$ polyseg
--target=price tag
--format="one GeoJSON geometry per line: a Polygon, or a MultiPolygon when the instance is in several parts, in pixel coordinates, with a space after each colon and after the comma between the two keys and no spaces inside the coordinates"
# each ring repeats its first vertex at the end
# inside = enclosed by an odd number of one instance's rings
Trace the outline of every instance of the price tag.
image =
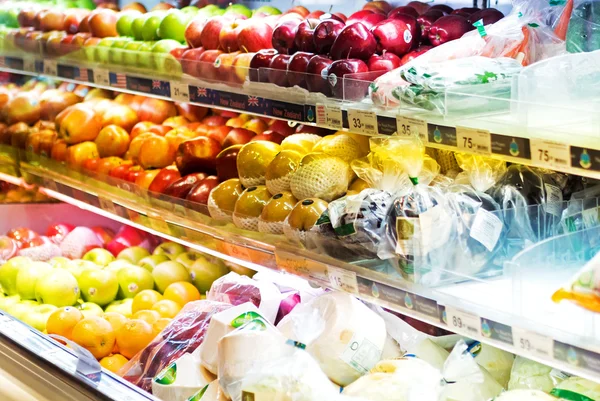
{"type": "Polygon", "coordinates": [[[415,137],[416,136],[420,138],[423,143],[427,143],[427,124],[425,121],[413,118],[406,117],[400,116],[396,116],[397,124],[397,136],[415,137]]]}
{"type": "Polygon", "coordinates": [[[553,343],[553,339],[542,335],[515,327],[512,328],[513,338],[513,344],[515,348],[523,352],[530,353],[541,357],[552,358],[554,354],[553,343]]]}
{"type": "Polygon", "coordinates": [[[349,293],[354,294],[358,294],[358,290],[357,277],[355,272],[331,266],[327,266],[327,273],[331,286],[335,289],[349,293]]]}
{"type": "Polygon", "coordinates": [[[24,71],[33,72],[35,73],[36,71],[35,63],[35,59],[31,57],[27,56],[24,56],[23,59],[23,67],[24,71]]]}
{"type": "Polygon", "coordinates": [[[100,206],[103,210],[113,214],[117,214],[114,204],[111,200],[103,198],[104,197],[98,197],[100,206]]]}
{"type": "Polygon", "coordinates": [[[330,127],[339,130],[343,129],[343,120],[341,107],[336,105],[326,105],[326,124],[330,127]]]}
{"type": "Polygon", "coordinates": [[[569,167],[570,161],[570,149],[569,145],[552,141],[536,139],[530,139],[531,153],[532,162],[536,165],[539,166],[554,168],[565,168],[569,167]]]}
{"type": "Polygon", "coordinates": [[[316,123],[319,125],[325,125],[327,124],[327,120],[326,107],[324,104],[318,103],[316,105],[316,123]]]}
{"type": "Polygon", "coordinates": [[[44,60],[43,67],[43,72],[45,75],[52,76],[57,76],[58,74],[58,65],[56,60],[48,59],[49,60],[44,60]]]}
{"type": "Polygon", "coordinates": [[[330,286],[331,284],[329,278],[327,265],[307,259],[285,251],[277,250],[276,248],[275,253],[276,263],[280,269],[287,272],[313,281],[322,286],[330,286]]]}
{"type": "Polygon", "coordinates": [[[491,155],[491,137],[489,131],[485,130],[462,127],[456,127],[457,137],[457,146],[460,150],[485,155],[491,155]]]}
{"type": "Polygon", "coordinates": [[[183,83],[172,81],[170,84],[171,92],[171,96],[172,100],[182,102],[189,102],[190,100],[189,91],[189,87],[187,83],[183,83]]]}
{"type": "Polygon", "coordinates": [[[446,306],[446,311],[447,323],[450,329],[468,336],[476,336],[480,334],[481,320],[479,316],[450,306],[446,306]]]}
{"type": "Polygon", "coordinates": [[[243,260],[248,261],[252,261],[249,251],[246,247],[225,242],[224,241],[223,246],[225,251],[229,256],[237,258],[243,260]]]}
{"type": "Polygon", "coordinates": [[[377,116],[374,112],[366,110],[357,110],[349,109],[348,114],[349,128],[351,132],[361,133],[369,135],[378,135],[377,122],[377,116]]]}
{"type": "Polygon", "coordinates": [[[93,75],[94,83],[100,85],[106,86],[110,86],[110,84],[109,71],[105,69],[99,68],[95,68],[93,71],[93,75]]]}

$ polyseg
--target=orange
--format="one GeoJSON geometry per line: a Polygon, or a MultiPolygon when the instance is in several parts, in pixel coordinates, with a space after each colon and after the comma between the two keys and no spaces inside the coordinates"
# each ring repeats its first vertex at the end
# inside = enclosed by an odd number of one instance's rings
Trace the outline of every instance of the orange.
{"type": "Polygon", "coordinates": [[[155,321],[153,325],[153,329],[155,336],[159,334],[171,321],[173,319],[165,318],[161,318],[156,321],[155,321]]]}
{"type": "MultiPolygon", "coordinates": [[[[116,312],[106,312],[102,317],[108,321],[111,325],[115,334],[117,333],[121,326],[127,322],[128,318],[121,314],[116,312]]],[[[115,343],[112,353],[117,353],[119,352],[117,344],[115,343]]]]}
{"type": "Polygon", "coordinates": [[[132,317],[132,319],[138,319],[143,320],[152,325],[154,323],[159,319],[161,318],[161,316],[157,311],[151,310],[143,310],[136,312],[132,317]]]}
{"type": "Polygon", "coordinates": [[[105,319],[98,317],[89,317],[81,320],[74,326],[72,333],[72,340],[92,353],[93,356],[99,359],[109,355],[113,350],[115,343],[115,333],[110,323],[105,319]]]}
{"type": "Polygon", "coordinates": [[[121,354],[127,358],[131,358],[148,345],[153,340],[155,336],[151,325],[145,321],[138,319],[131,319],[121,327],[116,336],[118,346],[121,354]]]}
{"type": "Polygon", "coordinates": [[[164,299],[172,300],[178,303],[182,307],[189,302],[199,300],[200,298],[200,293],[196,287],[192,284],[188,282],[175,282],[168,286],[163,294],[164,299]]]}
{"type": "Polygon", "coordinates": [[[83,315],[80,310],[71,306],[62,307],[51,313],[47,321],[46,328],[48,334],[54,334],[62,336],[68,339],[71,339],[73,329],[78,322],[83,319],[83,315]]]}
{"type": "Polygon", "coordinates": [[[153,305],[152,310],[156,311],[163,317],[170,318],[174,318],[181,309],[182,307],[177,302],[167,299],[163,299],[153,305]]]}
{"type": "Polygon", "coordinates": [[[152,290],[143,290],[137,294],[133,299],[132,306],[132,313],[136,313],[138,311],[143,310],[147,310],[151,309],[154,304],[159,301],[163,299],[163,297],[159,292],[152,290]]]}
{"type": "Polygon", "coordinates": [[[100,360],[100,365],[104,368],[114,373],[118,373],[121,368],[129,361],[129,360],[120,354],[110,355],[105,357],[100,360]]]}

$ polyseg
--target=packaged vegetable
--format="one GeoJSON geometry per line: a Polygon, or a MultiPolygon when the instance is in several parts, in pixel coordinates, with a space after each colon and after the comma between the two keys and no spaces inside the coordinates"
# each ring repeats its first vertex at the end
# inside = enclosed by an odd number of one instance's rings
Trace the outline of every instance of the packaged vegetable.
{"type": "Polygon", "coordinates": [[[505,162],[489,158],[467,154],[457,154],[456,158],[460,167],[464,171],[456,177],[454,184],[448,187],[448,195],[451,207],[453,208],[458,220],[457,227],[457,246],[454,256],[455,272],[471,276],[486,268],[502,246],[505,229],[500,206],[486,191],[496,183],[506,170],[505,162]]]}
{"type": "Polygon", "coordinates": [[[593,0],[591,1],[583,1],[574,8],[571,15],[566,36],[566,50],[571,53],[590,52],[600,49],[600,3],[593,0]]]}
{"type": "Polygon", "coordinates": [[[588,262],[572,277],[570,281],[552,295],[553,302],[559,302],[564,300],[568,300],[586,309],[596,312],[600,312],[600,252],[599,252],[588,262]]]}
{"type": "Polygon", "coordinates": [[[510,379],[507,390],[526,389],[540,390],[548,393],[558,384],[569,376],[558,370],[520,356],[516,356],[511,370],[510,379]]]}
{"type": "Polygon", "coordinates": [[[505,392],[500,395],[493,400],[495,401],[557,401],[557,399],[541,391],[537,390],[532,390],[520,389],[518,390],[513,390],[505,392]]]}
{"type": "Polygon", "coordinates": [[[557,385],[550,393],[556,397],[561,399],[573,401],[595,401],[600,399],[600,384],[591,381],[580,377],[570,377],[557,385]]]}
{"type": "Polygon", "coordinates": [[[216,378],[200,366],[200,359],[197,350],[192,353],[186,353],[163,369],[152,381],[152,394],[163,401],[177,401],[186,399],[202,389],[216,378]]]}
{"type": "Polygon", "coordinates": [[[283,335],[292,340],[303,342],[302,338],[296,337],[309,327],[313,329],[312,340],[306,346],[306,351],[313,356],[329,379],[340,386],[346,386],[365,374],[380,360],[386,338],[386,329],[383,319],[358,300],[346,293],[338,292],[333,292],[318,297],[306,304],[300,304],[277,325],[283,335]]]}
{"type": "Polygon", "coordinates": [[[169,364],[188,352],[193,352],[204,340],[209,323],[213,315],[232,307],[229,304],[205,300],[191,302],[185,305],[175,318],[162,330],[152,342],[136,355],[118,372],[123,378],[146,391],[151,391],[153,378],[169,364]]]}

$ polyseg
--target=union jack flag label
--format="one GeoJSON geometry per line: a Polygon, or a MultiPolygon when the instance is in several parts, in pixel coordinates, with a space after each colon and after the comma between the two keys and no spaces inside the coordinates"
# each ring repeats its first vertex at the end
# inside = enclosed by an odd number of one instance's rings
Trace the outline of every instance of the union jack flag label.
{"type": "Polygon", "coordinates": [[[251,106],[258,107],[259,105],[259,101],[258,97],[254,96],[248,96],[248,105],[251,106]]]}

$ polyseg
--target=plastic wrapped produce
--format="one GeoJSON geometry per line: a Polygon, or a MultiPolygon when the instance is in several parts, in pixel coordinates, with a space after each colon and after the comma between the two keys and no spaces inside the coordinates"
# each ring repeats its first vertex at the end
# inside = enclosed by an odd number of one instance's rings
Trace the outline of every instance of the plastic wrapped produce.
{"type": "Polygon", "coordinates": [[[397,193],[402,194],[397,196],[386,217],[385,236],[378,249],[378,256],[383,259],[393,259],[392,263],[405,279],[431,285],[439,283],[453,252],[456,232],[456,217],[440,187],[427,186],[440,170],[438,164],[427,156],[422,145],[415,139],[416,146],[404,146],[395,150],[399,162],[411,183],[397,193]]]}
{"type": "Polygon", "coordinates": [[[256,281],[246,276],[240,275],[234,272],[231,272],[215,281],[207,294],[207,300],[223,302],[236,306],[249,302],[255,305],[259,310],[262,316],[272,323],[275,321],[278,311],[281,298],[281,294],[277,288],[272,282],[266,281],[256,281]]]}
{"type": "Polygon", "coordinates": [[[188,398],[212,382],[216,378],[200,366],[200,361],[196,350],[193,354],[187,353],[170,364],[155,377],[152,382],[152,394],[163,401],[177,401],[188,398]]]}
{"type": "MultiPolygon", "coordinates": [[[[566,39],[566,45],[567,51],[571,53],[590,52],[600,49],[600,3],[593,0],[580,2],[572,11],[570,18],[566,39]]],[[[574,0],[570,0],[572,5],[574,0]]]]}
{"type": "Polygon", "coordinates": [[[553,302],[559,302],[564,300],[568,300],[586,309],[596,312],[600,312],[600,251],[574,275],[569,282],[555,292],[552,296],[553,302]]]}
{"type": "Polygon", "coordinates": [[[178,314],[159,334],[152,342],[129,361],[119,372],[122,377],[137,386],[147,391],[151,391],[152,381],[155,376],[169,364],[188,352],[193,352],[204,340],[209,323],[213,315],[232,307],[225,303],[202,300],[188,303],[178,314]]]}
{"type": "Polygon", "coordinates": [[[473,276],[487,266],[501,247],[505,229],[499,204],[489,195],[484,193],[497,182],[506,170],[505,162],[479,156],[463,154],[457,154],[456,158],[463,172],[458,175],[454,184],[448,188],[450,205],[454,210],[458,219],[457,230],[457,246],[454,256],[454,265],[457,273],[473,276]]]}
{"type": "Polygon", "coordinates": [[[596,400],[600,399],[600,384],[591,381],[580,377],[570,377],[559,384],[549,393],[558,398],[568,400],[596,400]]]}
{"type": "Polygon", "coordinates": [[[517,356],[514,361],[510,376],[510,380],[508,384],[508,390],[525,389],[542,390],[540,391],[549,392],[558,384],[569,376],[558,370],[520,356],[517,356]]]}
{"type": "Polygon", "coordinates": [[[300,304],[280,322],[277,326],[286,337],[296,341],[303,341],[297,335],[305,327],[314,326],[314,340],[307,344],[306,350],[317,360],[322,369],[333,382],[341,386],[348,385],[366,373],[380,360],[386,337],[386,329],[383,319],[355,298],[345,293],[337,292],[326,294],[317,298],[306,304],[300,304]]]}

